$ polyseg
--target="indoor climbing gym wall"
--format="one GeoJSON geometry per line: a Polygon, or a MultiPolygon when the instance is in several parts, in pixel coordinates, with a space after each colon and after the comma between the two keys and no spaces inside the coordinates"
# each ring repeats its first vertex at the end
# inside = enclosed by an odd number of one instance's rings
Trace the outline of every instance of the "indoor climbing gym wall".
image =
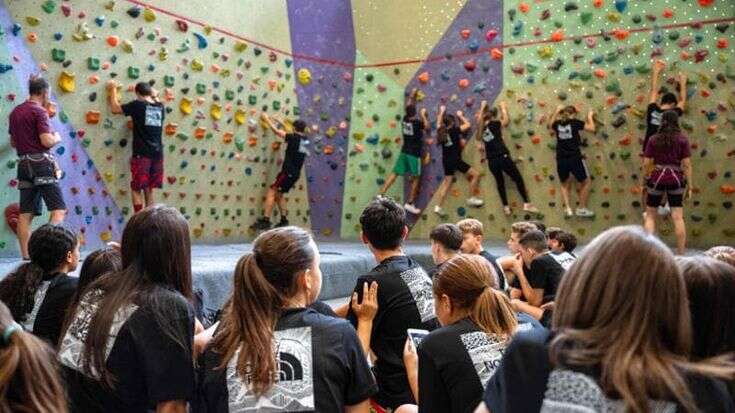
{"type": "MultiPolygon", "coordinates": [[[[248,227],[262,211],[266,191],[281,167],[284,145],[259,119],[263,111],[287,124],[301,117],[310,128],[310,152],[300,181],[287,196],[291,223],[308,227],[321,239],[357,239],[360,210],[378,193],[401,150],[401,118],[407,94],[417,87],[419,108],[426,108],[433,124],[440,104],[451,113],[461,110],[472,122],[482,100],[507,103],[512,123],[503,136],[546,223],[570,228],[583,239],[613,225],[641,222],[640,141],[644,133],[652,64],[657,58],[667,63],[659,85],[674,92],[679,71],[688,74],[688,105],[682,123],[692,143],[695,194],[685,211],[692,246],[735,242],[735,86],[735,3],[727,0],[435,0],[413,1],[365,0],[193,0],[0,0],[0,115],[4,119],[27,96],[26,83],[30,74],[41,73],[49,82],[60,113],[52,122],[64,139],[54,150],[66,175],[61,182],[69,209],[68,221],[82,232],[88,247],[116,238],[131,213],[129,163],[132,137],[128,120],[107,110],[105,84],[113,78],[122,84],[122,101],[134,99],[133,84],[152,80],[167,108],[164,132],[165,180],[157,200],[177,207],[189,220],[195,242],[238,242],[254,237],[248,227]],[[597,133],[585,133],[587,163],[594,178],[590,206],[596,217],[564,219],[555,168],[553,139],[545,125],[558,104],[596,111],[597,133]]],[[[444,204],[445,218],[433,213],[434,194],[444,176],[435,125],[425,139],[420,194],[416,204],[424,212],[412,218],[412,239],[426,239],[431,228],[439,222],[473,216],[485,222],[489,238],[504,238],[510,222],[527,218],[513,183],[506,180],[513,214],[506,218],[482,152],[470,141],[462,157],[483,174],[478,196],[486,201],[482,208],[467,207],[468,183],[459,175],[444,204]]],[[[0,128],[1,197],[4,207],[17,200],[14,151],[9,146],[6,128],[0,128]]],[[[14,234],[6,225],[0,229],[0,255],[17,255],[14,234]]],[[[409,187],[400,177],[388,194],[404,202],[409,187]]],[[[664,236],[672,236],[673,228],[667,221],[660,227],[664,236]]]]}

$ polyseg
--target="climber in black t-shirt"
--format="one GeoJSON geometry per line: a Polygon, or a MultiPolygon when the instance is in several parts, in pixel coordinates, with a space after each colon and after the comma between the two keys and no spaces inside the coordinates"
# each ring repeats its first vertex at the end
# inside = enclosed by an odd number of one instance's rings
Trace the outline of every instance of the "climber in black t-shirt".
{"type": "Polygon", "coordinates": [[[480,177],[479,172],[462,160],[462,154],[465,144],[465,135],[471,127],[470,123],[464,116],[463,111],[457,111],[455,115],[445,114],[446,108],[443,104],[439,110],[437,121],[437,142],[442,148],[442,162],[444,170],[444,178],[436,193],[437,203],[433,211],[440,216],[446,215],[442,207],[448,192],[453,184],[455,172],[460,172],[465,175],[469,181],[469,196],[467,200],[467,204],[474,207],[479,207],[483,205],[484,201],[476,197],[480,177]]]}
{"type": "Polygon", "coordinates": [[[286,149],[281,171],[277,176],[275,181],[270,187],[267,193],[264,209],[264,215],[256,220],[251,228],[257,230],[266,230],[272,228],[270,219],[274,206],[278,205],[281,218],[276,227],[289,226],[285,195],[291,190],[300,178],[301,170],[309,151],[310,142],[306,133],[306,123],[302,120],[296,120],[293,124],[293,132],[289,133],[285,128],[277,126],[267,114],[263,112],[261,116],[263,120],[277,136],[285,140],[286,144],[286,149]]]}

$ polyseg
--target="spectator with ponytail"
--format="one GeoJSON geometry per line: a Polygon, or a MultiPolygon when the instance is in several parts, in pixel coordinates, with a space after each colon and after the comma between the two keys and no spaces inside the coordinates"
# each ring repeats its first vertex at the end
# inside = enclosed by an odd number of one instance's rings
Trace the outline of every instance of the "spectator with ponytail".
{"type": "Polygon", "coordinates": [[[53,351],[48,344],[31,334],[26,332],[14,321],[10,310],[0,301],[0,413],[21,412],[30,412],[67,413],[67,406],[64,389],[61,383],[53,351]]]}
{"type": "Polygon", "coordinates": [[[59,351],[59,358],[63,366],[72,411],[89,412],[150,412],[184,413],[187,409],[187,401],[193,400],[195,387],[193,353],[194,315],[191,303],[192,293],[191,258],[189,229],[186,219],[176,209],[159,205],[146,208],[131,217],[123,232],[121,246],[122,270],[107,274],[93,282],[85,289],[78,304],[71,309],[59,351]]]}
{"type": "Polygon", "coordinates": [[[282,227],[265,232],[254,241],[253,252],[242,257],[235,268],[233,292],[225,307],[220,324],[205,354],[202,390],[202,410],[210,412],[261,411],[369,412],[369,398],[378,391],[356,332],[346,320],[325,316],[308,307],[320,293],[321,285],[320,256],[314,241],[306,231],[296,227],[282,227]]]}
{"type": "Polygon", "coordinates": [[[80,298],[83,294],[87,286],[99,278],[108,273],[117,272],[122,270],[122,259],[119,248],[109,247],[97,250],[89,254],[85,259],[80,269],[77,290],[71,302],[70,306],[76,306],[80,298]]]}
{"type": "Polygon", "coordinates": [[[77,278],[66,275],[76,269],[79,259],[79,241],[76,233],[62,226],[51,224],[45,224],[33,232],[28,243],[30,262],[24,263],[0,282],[0,300],[7,304],[13,316],[26,330],[45,340],[53,346],[57,344],[66,311],[77,288],[77,278]]]}
{"type": "Polygon", "coordinates": [[[410,337],[406,342],[404,357],[410,384],[418,405],[403,405],[396,411],[401,413],[416,412],[471,412],[482,398],[483,390],[499,364],[505,349],[517,326],[516,317],[506,296],[496,289],[490,268],[484,258],[477,255],[458,255],[448,261],[440,268],[433,281],[433,291],[437,316],[442,327],[432,332],[422,340],[418,349],[414,349],[410,337]]]}
{"type": "Polygon", "coordinates": [[[665,196],[671,209],[671,216],[674,226],[677,242],[677,254],[683,254],[686,246],[686,232],[683,209],[683,198],[691,198],[693,184],[690,145],[688,139],[681,131],[679,124],[679,115],[673,109],[663,113],[661,123],[658,133],[650,138],[645,148],[643,170],[647,192],[646,199],[645,228],[650,234],[655,232],[657,210],[665,196]]]}

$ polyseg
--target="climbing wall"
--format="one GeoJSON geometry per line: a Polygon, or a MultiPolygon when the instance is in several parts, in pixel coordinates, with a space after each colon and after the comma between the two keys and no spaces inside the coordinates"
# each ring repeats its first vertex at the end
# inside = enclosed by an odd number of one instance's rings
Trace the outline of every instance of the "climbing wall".
{"type": "MultiPolygon", "coordinates": [[[[61,110],[53,125],[64,137],[56,153],[66,174],[62,182],[69,207],[69,221],[83,232],[89,247],[117,237],[130,212],[129,167],[131,132],[126,118],[108,113],[104,83],[113,78],[122,83],[123,101],[135,98],[130,88],[138,81],[153,80],[167,107],[164,141],[166,178],[158,200],[178,207],[187,217],[197,242],[234,242],[253,237],[247,226],[262,212],[264,196],[282,163],[283,145],[258,119],[262,111],[289,123],[299,117],[309,124],[313,144],[300,181],[288,196],[291,223],[311,227],[320,238],[355,239],[359,233],[358,215],[389,175],[401,146],[400,121],[407,92],[419,88],[419,107],[427,108],[433,123],[440,103],[472,119],[482,100],[507,102],[512,122],[504,137],[547,224],[569,227],[583,239],[611,225],[640,222],[639,156],[653,60],[662,59],[668,64],[659,84],[675,92],[678,71],[689,74],[687,111],[682,121],[694,147],[695,195],[685,209],[692,245],[735,242],[734,177],[735,129],[735,3],[727,0],[571,0],[567,1],[463,0],[390,1],[296,0],[270,1],[0,0],[0,117],[24,99],[28,75],[40,72],[53,84],[53,97],[61,110]],[[554,143],[544,124],[558,104],[576,104],[582,112],[596,110],[599,121],[597,134],[587,134],[585,152],[594,180],[590,206],[598,213],[594,219],[563,219],[555,174],[554,143]]],[[[463,158],[483,174],[479,195],[487,202],[483,208],[466,207],[467,181],[459,176],[444,205],[448,218],[433,215],[434,195],[443,175],[435,131],[427,138],[418,204],[425,212],[412,218],[412,238],[425,239],[433,226],[442,221],[475,216],[485,222],[491,237],[505,237],[510,222],[525,218],[515,187],[508,181],[513,216],[503,216],[494,181],[473,141],[467,146],[463,158]]],[[[0,158],[3,206],[16,200],[14,155],[4,134],[0,136],[0,158]]],[[[13,233],[5,225],[0,230],[0,255],[16,255],[13,233]]],[[[400,178],[389,193],[403,202],[408,188],[400,178]]],[[[669,222],[660,228],[667,237],[673,231],[669,222]]]]}

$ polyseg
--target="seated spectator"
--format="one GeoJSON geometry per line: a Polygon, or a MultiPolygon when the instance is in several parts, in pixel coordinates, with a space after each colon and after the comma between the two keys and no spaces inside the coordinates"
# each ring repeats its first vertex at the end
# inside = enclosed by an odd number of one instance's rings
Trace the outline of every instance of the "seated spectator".
{"type": "Polygon", "coordinates": [[[519,240],[527,232],[538,229],[534,224],[525,221],[521,221],[512,224],[509,238],[507,242],[507,246],[510,251],[510,255],[501,257],[497,260],[505,275],[506,281],[509,285],[512,282],[516,275],[523,272],[524,268],[523,261],[520,256],[520,249],[519,240]]]}
{"type": "MultiPolygon", "coordinates": [[[[358,278],[355,291],[361,298],[365,284],[371,285],[374,280],[378,285],[378,311],[373,321],[370,348],[376,357],[374,371],[379,390],[373,401],[377,408],[387,408],[394,409],[403,404],[414,404],[415,400],[410,391],[403,360],[403,351],[408,328],[432,330],[437,326],[432,289],[431,279],[418,263],[404,254],[401,245],[408,233],[405,212],[402,207],[389,198],[379,197],[369,203],[361,215],[360,220],[362,228],[361,237],[379,264],[370,272],[358,278]]],[[[338,315],[346,315],[353,325],[357,325],[357,316],[347,303],[336,311],[338,315]]]]}
{"type": "Polygon", "coordinates": [[[66,311],[77,288],[77,278],[66,275],[76,269],[79,259],[79,241],[76,233],[60,225],[46,224],[33,231],[28,244],[30,262],[22,264],[0,282],[0,298],[9,308],[13,316],[26,330],[45,340],[54,347],[57,345],[66,311]]]}
{"type": "Polygon", "coordinates": [[[536,307],[548,302],[553,301],[559,282],[564,271],[563,267],[548,253],[546,236],[540,231],[532,230],[523,235],[519,241],[521,257],[527,270],[520,273],[511,284],[511,299],[518,299],[536,307]]]}
{"type": "Polygon", "coordinates": [[[499,364],[505,349],[516,329],[516,319],[507,297],[495,288],[490,269],[483,258],[475,255],[458,255],[446,262],[439,270],[433,282],[433,292],[437,317],[442,327],[432,332],[424,338],[416,350],[410,338],[406,341],[404,357],[410,384],[418,405],[403,405],[395,413],[421,412],[471,412],[481,400],[484,388],[499,364]]]}
{"type": "Polygon", "coordinates": [[[544,233],[545,235],[547,232],[547,228],[545,224],[542,221],[538,220],[529,220],[527,222],[535,226],[537,230],[538,230],[544,233]]]}
{"type": "Polygon", "coordinates": [[[728,353],[735,352],[735,301],[733,297],[735,290],[735,267],[708,257],[677,257],[676,261],[683,274],[687,289],[692,320],[693,345],[692,358],[696,360],[704,359],[728,353]]]}
{"type": "Polygon", "coordinates": [[[617,227],[604,232],[592,241],[578,261],[564,277],[559,288],[551,333],[539,330],[517,334],[505,352],[502,362],[487,386],[484,402],[476,412],[493,412],[584,411],[588,412],[615,411],[647,412],[651,411],[732,412],[734,407],[724,383],[711,376],[728,377],[734,373],[733,369],[721,364],[688,362],[687,358],[691,345],[691,327],[684,280],[671,252],[663,243],[639,227],[617,227]]]}
{"type": "Polygon", "coordinates": [[[212,412],[269,411],[369,412],[369,398],[378,391],[354,328],[345,320],[322,315],[307,306],[316,300],[321,289],[322,275],[319,267],[320,257],[314,241],[306,231],[296,227],[283,227],[264,232],[254,241],[253,252],[242,257],[235,268],[233,293],[224,310],[220,324],[204,357],[203,410],[212,412]]]}
{"type": "Polygon", "coordinates": [[[144,209],[130,218],[123,232],[121,250],[123,270],[98,278],[87,287],[78,304],[71,309],[60,346],[59,357],[62,364],[72,411],[89,412],[97,411],[144,412],[152,410],[171,412],[186,412],[188,400],[193,400],[195,387],[193,354],[194,314],[190,301],[192,297],[191,257],[189,229],[186,219],[174,208],[159,205],[144,209]]]}
{"type": "Polygon", "coordinates": [[[502,290],[506,290],[506,282],[503,270],[498,263],[498,258],[483,248],[484,228],[482,223],[476,219],[469,218],[459,221],[457,224],[463,235],[463,239],[461,248],[461,252],[467,254],[477,254],[483,257],[492,265],[498,280],[498,289],[502,290]]]}
{"type": "Polygon", "coordinates": [[[440,224],[433,229],[430,234],[432,259],[436,266],[428,273],[432,278],[444,263],[458,254],[463,241],[463,235],[459,228],[453,224],[440,224]]]}
{"type": "Polygon", "coordinates": [[[14,321],[10,311],[1,301],[0,304],[0,412],[6,413],[17,412],[36,412],[67,413],[67,403],[63,386],[60,379],[55,355],[52,348],[47,343],[31,334],[24,331],[21,326],[14,321]]]}
{"type": "Polygon", "coordinates": [[[728,246],[717,246],[711,248],[705,252],[705,255],[718,260],[729,264],[735,267],[735,248],[728,246]]]}
{"type": "Polygon", "coordinates": [[[549,231],[547,235],[548,237],[548,246],[550,250],[550,255],[563,267],[566,272],[577,259],[577,257],[573,252],[577,245],[577,239],[573,234],[556,228],[554,231],[549,231]]]}
{"type": "Polygon", "coordinates": [[[86,287],[105,274],[115,272],[122,270],[122,258],[118,248],[110,247],[94,251],[87,256],[82,264],[79,275],[77,290],[74,297],[71,301],[70,306],[75,306],[84,292],[86,287]]]}

